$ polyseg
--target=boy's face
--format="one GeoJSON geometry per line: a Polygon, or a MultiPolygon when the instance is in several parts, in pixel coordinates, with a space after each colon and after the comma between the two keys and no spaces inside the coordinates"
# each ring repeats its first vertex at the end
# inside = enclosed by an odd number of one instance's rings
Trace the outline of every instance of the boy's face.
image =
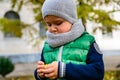
{"type": "Polygon", "coordinates": [[[50,31],[50,32],[55,34],[64,33],[70,31],[70,30],[72,26],[72,24],[66,20],[62,18],[50,15],[48,16],[46,16],[45,19],[44,19],[48,27],[48,31],[50,31]]]}

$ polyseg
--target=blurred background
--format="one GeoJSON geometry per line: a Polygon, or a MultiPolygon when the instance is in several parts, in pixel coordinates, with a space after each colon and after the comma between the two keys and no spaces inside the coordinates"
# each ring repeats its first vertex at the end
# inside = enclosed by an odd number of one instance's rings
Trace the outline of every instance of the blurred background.
{"type": "MultiPolygon", "coordinates": [[[[0,80],[4,79],[9,80],[34,80],[33,76],[34,70],[36,67],[36,62],[40,59],[40,55],[43,45],[45,38],[46,38],[45,33],[47,29],[45,24],[42,18],[41,11],[41,7],[44,1],[45,0],[0,0],[0,58],[5,58],[10,60],[5,61],[2,59],[0,59],[0,68],[4,69],[3,70],[3,71],[0,69],[0,76],[1,74],[0,80]],[[12,70],[10,71],[4,70],[5,67],[4,68],[1,66],[8,66],[7,68],[9,68],[10,67],[6,64],[10,61],[12,65],[13,63],[14,68],[10,68],[12,70]],[[7,72],[5,73],[1,73],[3,72],[7,72]],[[5,65],[2,64],[4,63],[5,65]]],[[[88,32],[94,36],[95,36],[97,42],[103,54],[103,58],[105,66],[105,75],[104,80],[120,80],[120,1],[118,0],[76,0],[76,2],[78,10],[78,17],[83,20],[83,24],[88,32]]]]}

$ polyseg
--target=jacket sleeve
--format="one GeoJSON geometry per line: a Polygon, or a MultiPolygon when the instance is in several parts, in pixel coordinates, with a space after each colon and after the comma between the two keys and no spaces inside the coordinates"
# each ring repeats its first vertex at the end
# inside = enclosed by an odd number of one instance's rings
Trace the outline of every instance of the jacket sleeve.
{"type": "MultiPolygon", "coordinates": [[[[45,79],[40,78],[38,74],[37,73],[37,68],[36,70],[35,68],[34,73],[35,80],[43,80],[45,79]]],[[[42,51],[40,61],[43,61],[44,62],[43,56],[43,52],[42,51]]]]}
{"type": "Polygon", "coordinates": [[[64,77],[68,80],[103,80],[104,74],[104,65],[102,56],[103,56],[98,48],[97,44],[94,42],[91,46],[89,50],[89,54],[88,52],[86,63],[88,64],[84,65],[73,64],[71,63],[65,64],[66,66],[65,65],[65,70],[64,73],[65,71],[65,76],[64,77]]]}

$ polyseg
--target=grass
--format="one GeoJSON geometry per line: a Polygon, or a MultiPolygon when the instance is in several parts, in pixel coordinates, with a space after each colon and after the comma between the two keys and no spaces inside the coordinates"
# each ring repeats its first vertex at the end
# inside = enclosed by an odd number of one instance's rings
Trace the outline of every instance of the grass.
{"type": "MultiPolygon", "coordinates": [[[[104,76],[104,80],[120,80],[120,71],[106,71],[104,76]]],[[[8,80],[35,80],[34,77],[35,76],[20,76],[18,77],[12,77],[5,79],[8,80]]]]}
{"type": "Polygon", "coordinates": [[[106,71],[105,73],[104,80],[120,80],[120,71],[106,71]]]}
{"type": "Polygon", "coordinates": [[[28,75],[29,76],[24,76],[12,77],[5,79],[8,80],[35,80],[34,76],[28,75]]]}

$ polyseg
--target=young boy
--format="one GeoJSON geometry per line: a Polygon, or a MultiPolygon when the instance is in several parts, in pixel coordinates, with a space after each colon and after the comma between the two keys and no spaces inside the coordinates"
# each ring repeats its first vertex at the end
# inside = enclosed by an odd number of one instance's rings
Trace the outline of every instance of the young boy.
{"type": "Polygon", "coordinates": [[[76,5],[75,0],[45,0],[45,1],[42,7],[42,15],[48,27],[48,30],[46,34],[47,35],[47,39],[44,45],[41,55],[41,59],[42,60],[38,61],[36,71],[35,69],[34,75],[36,80],[47,80],[51,79],[58,80],[103,80],[104,74],[104,66],[101,52],[98,47],[93,36],[92,36],[86,32],[85,33],[84,27],[82,24],[81,20],[78,20],[76,9],[76,5]]]}

